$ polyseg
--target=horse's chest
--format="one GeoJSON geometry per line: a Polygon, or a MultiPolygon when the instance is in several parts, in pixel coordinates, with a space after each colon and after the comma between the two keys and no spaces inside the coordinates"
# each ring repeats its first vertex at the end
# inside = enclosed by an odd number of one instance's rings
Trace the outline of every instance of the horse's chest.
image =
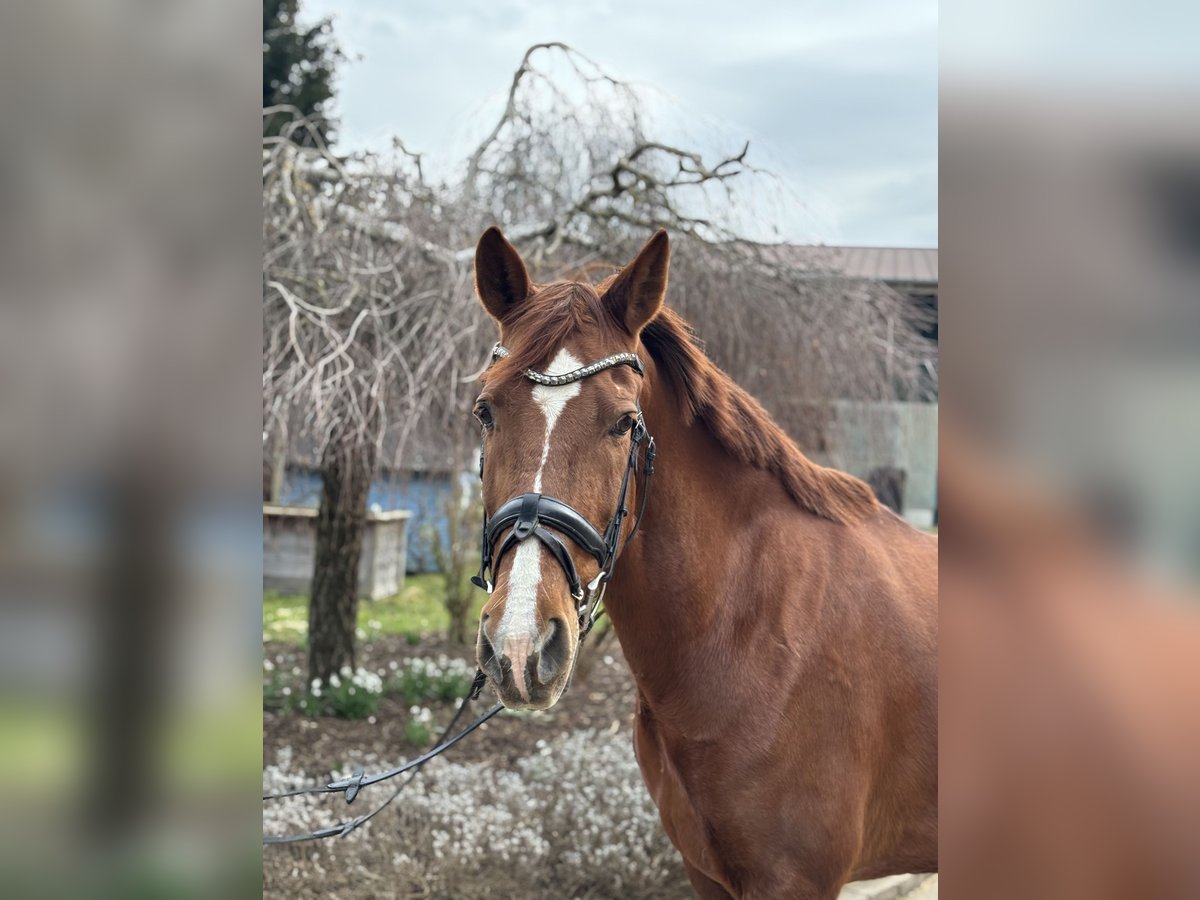
{"type": "Polygon", "coordinates": [[[643,703],[639,702],[635,725],[635,753],[647,788],[658,809],[665,832],[674,845],[689,863],[714,878],[719,877],[719,858],[710,839],[711,829],[706,828],[702,809],[694,790],[689,790],[687,781],[679,768],[679,760],[672,758],[662,739],[652,715],[643,703]]]}

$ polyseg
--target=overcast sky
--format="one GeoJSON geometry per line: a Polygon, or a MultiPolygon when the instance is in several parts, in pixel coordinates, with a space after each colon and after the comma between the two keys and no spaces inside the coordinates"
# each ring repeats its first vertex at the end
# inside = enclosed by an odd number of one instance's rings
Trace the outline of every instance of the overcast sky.
{"type": "Polygon", "coordinates": [[[344,150],[384,146],[397,134],[410,148],[436,155],[448,152],[471,118],[485,115],[491,123],[524,50],[533,43],[560,39],[588,55],[614,75],[651,85],[752,141],[751,161],[767,164],[788,178],[807,210],[792,225],[794,239],[863,245],[937,246],[937,0],[778,0],[583,2],[521,0],[301,0],[305,16],[333,15],[339,41],[356,60],[346,64],[339,83],[340,147],[344,150]]]}

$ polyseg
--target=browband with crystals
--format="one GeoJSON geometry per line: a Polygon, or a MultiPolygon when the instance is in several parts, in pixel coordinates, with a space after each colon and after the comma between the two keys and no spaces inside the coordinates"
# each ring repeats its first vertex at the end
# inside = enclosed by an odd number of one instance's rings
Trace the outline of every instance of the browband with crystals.
{"type": "MultiPolygon", "coordinates": [[[[550,375],[530,369],[525,370],[524,376],[537,383],[549,386],[563,385],[575,382],[608,368],[620,365],[629,365],[640,375],[644,375],[644,366],[639,356],[631,352],[623,352],[610,356],[568,373],[557,375],[550,375]]],[[[492,352],[492,360],[510,356],[510,351],[499,343],[495,343],[492,352]]]]}

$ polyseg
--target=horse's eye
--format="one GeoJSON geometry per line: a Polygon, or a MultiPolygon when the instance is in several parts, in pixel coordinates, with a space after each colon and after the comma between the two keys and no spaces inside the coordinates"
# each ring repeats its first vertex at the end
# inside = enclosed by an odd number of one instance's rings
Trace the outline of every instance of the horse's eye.
{"type": "Polygon", "coordinates": [[[629,433],[635,422],[634,416],[628,414],[624,416],[610,429],[610,433],[615,436],[622,436],[629,433]]]}
{"type": "Polygon", "coordinates": [[[484,428],[489,429],[494,427],[493,413],[490,407],[486,402],[480,401],[476,405],[473,411],[475,417],[484,428]]]}

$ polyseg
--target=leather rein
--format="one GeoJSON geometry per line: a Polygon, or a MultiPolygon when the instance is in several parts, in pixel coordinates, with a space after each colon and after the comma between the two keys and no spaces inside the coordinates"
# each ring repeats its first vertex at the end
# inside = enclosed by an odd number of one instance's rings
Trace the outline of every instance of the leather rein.
{"type": "MultiPolygon", "coordinates": [[[[564,501],[535,492],[518,495],[501,505],[491,517],[484,513],[480,572],[470,580],[491,594],[494,588],[491,578],[505,555],[517,544],[532,537],[544,544],[565,573],[579,616],[579,643],[583,641],[602,613],[603,596],[619,555],[638,531],[645,511],[656,454],[654,437],[649,436],[640,407],[631,434],[629,454],[617,498],[616,509],[602,535],[588,519],[564,501]],[[558,534],[563,534],[599,563],[599,574],[585,586],[581,584],[574,561],[558,534]],[[627,502],[630,483],[636,478],[643,445],[645,461],[640,501],[632,529],[622,545],[619,534],[629,513],[627,502]]],[[[355,769],[349,777],[324,784],[263,795],[264,801],[311,794],[342,793],[348,804],[354,801],[361,789],[409,773],[388,798],[364,815],[315,831],[284,836],[264,835],[263,845],[296,843],[350,834],[389,806],[426,763],[457,743],[505,709],[497,703],[458,733],[450,736],[469,703],[479,696],[486,682],[485,673],[477,669],[472,686],[431,750],[390,770],[367,776],[362,768],[355,769]]],[[[636,353],[618,353],[559,376],[526,369],[523,377],[547,387],[573,383],[614,366],[627,365],[643,376],[645,367],[636,353]]],[[[498,342],[492,349],[492,361],[508,356],[510,352],[498,342]]],[[[481,450],[479,473],[483,477],[483,456],[481,450]]]]}

